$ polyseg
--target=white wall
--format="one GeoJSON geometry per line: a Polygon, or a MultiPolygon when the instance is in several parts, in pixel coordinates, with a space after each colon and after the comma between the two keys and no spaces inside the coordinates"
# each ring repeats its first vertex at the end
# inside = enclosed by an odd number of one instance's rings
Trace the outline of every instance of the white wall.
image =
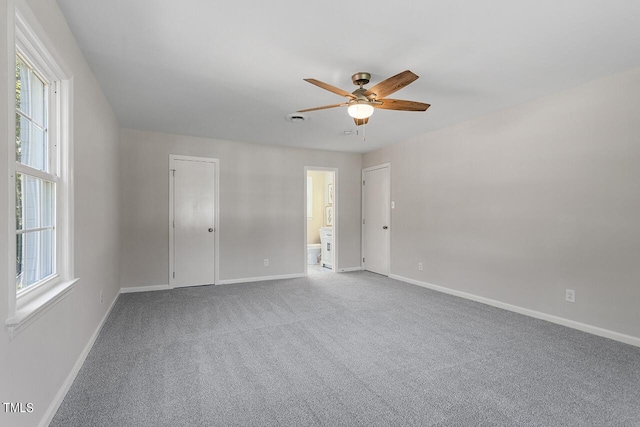
{"type": "MultiPolygon", "coordinates": [[[[3,402],[32,402],[35,410],[29,414],[4,414],[4,407],[0,408],[0,425],[33,426],[39,423],[114,299],[119,291],[118,270],[119,231],[118,124],[90,69],[84,59],[56,3],[49,0],[28,0],[28,3],[74,77],[73,120],[75,171],[75,275],[81,279],[69,295],[10,341],[6,328],[0,330],[0,394],[3,402]],[[99,302],[99,291],[104,290],[104,304],[99,302]]],[[[11,98],[15,89],[9,83],[8,70],[12,68],[13,55],[7,49],[14,44],[9,41],[6,28],[13,28],[13,10],[8,12],[7,2],[2,2],[0,20],[3,24],[0,34],[0,133],[3,137],[0,146],[0,165],[8,164],[8,147],[5,136],[9,133],[8,126],[14,125],[7,100],[11,98]]],[[[0,263],[0,276],[5,290],[0,293],[0,318],[3,323],[7,319],[8,247],[8,176],[4,172],[0,177],[0,253],[4,255],[0,263]]]]}
{"type": "Polygon", "coordinates": [[[123,129],[121,133],[122,246],[121,257],[121,283],[124,288],[133,287],[167,285],[169,252],[168,162],[170,154],[216,158],[220,159],[219,279],[227,280],[295,274],[303,274],[306,261],[304,228],[305,214],[304,190],[306,183],[305,166],[338,167],[340,217],[339,221],[338,268],[360,267],[360,184],[361,155],[345,153],[287,148],[123,129]],[[262,265],[265,258],[270,260],[269,268],[262,265]]]}
{"type": "Polygon", "coordinates": [[[640,336],[640,69],[636,69],[509,109],[488,115],[367,154],[362,162],[364,167],[386,162],[392,163],[391,188],[396,207],[392,212],[392,249],[391,272],[400,276],[449,288],[633,336],[640,336]],[[565,288],[576,290],[576,304],[564,302],[565,288]],[[424,262],[424,272],[417,271],[417,262],[424,262]]]}

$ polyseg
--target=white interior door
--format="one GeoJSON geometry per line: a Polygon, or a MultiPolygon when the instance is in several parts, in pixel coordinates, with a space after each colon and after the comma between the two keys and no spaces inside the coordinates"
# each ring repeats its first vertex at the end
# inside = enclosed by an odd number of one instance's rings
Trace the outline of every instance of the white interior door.
{"type": "Polygon", "coordinates": [[[390,169],[387,165],[363,170],[363,182],[362,186],[363,202],[363,268],[372,272],[389,276],[390,254],[390,169]]]}
{"type": "Polygon", "coordinates": [[[215,284],[215,221],[216,203],[215,192],[216,166],[215,162],[205,161],[172,159],[173,179],[173,269],[171,281],[173,287],[215,284]]]}

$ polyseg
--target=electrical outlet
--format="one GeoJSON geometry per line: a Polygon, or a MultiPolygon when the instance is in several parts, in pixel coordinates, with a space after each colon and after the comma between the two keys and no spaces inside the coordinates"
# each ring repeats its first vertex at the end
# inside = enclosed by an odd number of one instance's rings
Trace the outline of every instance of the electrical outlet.
{"type": "Polygon", "coordinates": [[[265,267],[269,266],[269,259],[264,259],[264,265],[265,267]]]}
{"type": "Polygon", "coordinates": [[[423,264],[424,263],[420,262],[418,264],[418,271],[423,271],[423,264]]]}
{"type": "Polygon", "coordinates": [[[571,303],[575,303],[575,290],[570,289],[566,289],[565,299],[566,301],[571,303]]]}
{"type": "Polygon", "coordinates": [[[101,289],[100,294],[100,303],[103,303],[103,292],[101,289]]]}

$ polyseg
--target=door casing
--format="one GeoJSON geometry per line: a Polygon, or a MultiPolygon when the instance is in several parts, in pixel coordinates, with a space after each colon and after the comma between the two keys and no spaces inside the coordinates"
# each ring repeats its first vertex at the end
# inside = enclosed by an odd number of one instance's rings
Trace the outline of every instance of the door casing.
{"type": "Polygon", "coordinates": [[[339,213],[339,200],[338,168],[317,166],[305,166],[304,169],[303,201],[304,225],[303,233],[304,241],[303,252],[305,255],[303,262],[304,262],[304,274],[307,275],[308,273],[306,253],[307,253],[307,202],[307,192],[306,179],[309,171],[316,171],[333,172],[333,228],[332,264],[332,271],[335,272],[340,271],[338,268],[338,256],[339,252],[338,235],[339,213]]]}

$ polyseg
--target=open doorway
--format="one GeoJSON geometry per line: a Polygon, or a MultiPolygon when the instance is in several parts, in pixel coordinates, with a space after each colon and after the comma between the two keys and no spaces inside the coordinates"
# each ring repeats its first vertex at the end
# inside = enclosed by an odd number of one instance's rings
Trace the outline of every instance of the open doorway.
{"type": "Polygon", "coordinates": [[[336,228],[338,214],[337,207],[337,182],[336,175],[338,170],[334,168],[312,167],[305,167],[305,240],[305,271],[308,275],[329,273],[336,271],[337,249],[337,241],[336,228]]]}

